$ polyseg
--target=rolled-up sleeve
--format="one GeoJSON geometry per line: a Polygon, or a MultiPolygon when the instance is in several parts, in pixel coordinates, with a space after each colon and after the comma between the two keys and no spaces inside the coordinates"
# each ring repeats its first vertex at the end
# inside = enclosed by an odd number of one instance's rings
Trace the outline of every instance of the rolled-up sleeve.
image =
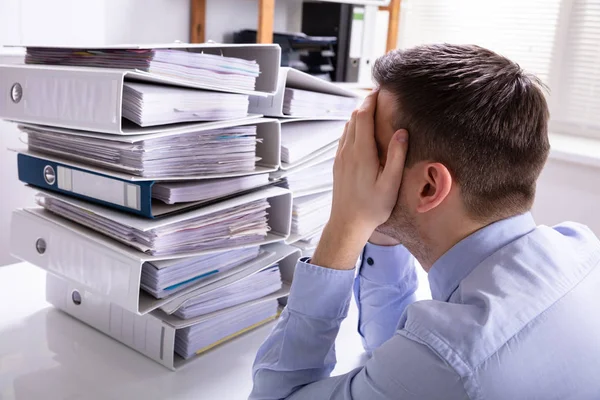
{"type": "Polygon", "coordinates": [[[362,338],[365,349],[370,352],[377,348],[392,337],[398,328],[398,324],[401,316],[407,306],[416,300],[415,293],[418,287],[418,281],[415,264],[415,259],[403,245],[391,246],[379,246],[371,244],[367,244],[363,252],[362,260],[359,273],[354,281],[354,292],[359,311],[359,325],[358,330],[362,338]]]}

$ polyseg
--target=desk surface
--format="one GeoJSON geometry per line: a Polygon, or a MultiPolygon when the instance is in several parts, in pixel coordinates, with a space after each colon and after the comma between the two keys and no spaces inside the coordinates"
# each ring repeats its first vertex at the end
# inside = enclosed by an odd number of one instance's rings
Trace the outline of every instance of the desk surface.
{"type": "MultiPolygon", "coordinates": [[[[0,268],[0,394],[0,399],[48,399],[96,399],[100,400],[123,399],[246,399],[251,388],[251,366],[257,349],[273,327],[271,323],[219,347],[196,360],[177,372],[172,372],[133,350],[54,308],[45,301],[45,272],[29,264],[22,263],[0,268]]],[[[338,360],[334,374],[344,373],[363,363],[365,359],[360,339],[356,333],[357,309],[352,307],[348,317],[343,323],[336,343],[338,360]]],[[[428,297],[425,289],[419,293],[419,298],[428,297]]]]}

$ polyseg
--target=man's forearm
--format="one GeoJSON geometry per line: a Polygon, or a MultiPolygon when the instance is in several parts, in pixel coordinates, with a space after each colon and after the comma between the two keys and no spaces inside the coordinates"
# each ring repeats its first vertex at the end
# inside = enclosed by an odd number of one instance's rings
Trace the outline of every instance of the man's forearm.
{"type": "Polygon", "coordinates": [[[343,221],[341,222],[330,220],[325,227],[316,250],[312,258],[311,263],[326,268],[346,270],[355,268],[358,259],[371,232],[358,229],[353,226],[345,226],[343,221]]]}

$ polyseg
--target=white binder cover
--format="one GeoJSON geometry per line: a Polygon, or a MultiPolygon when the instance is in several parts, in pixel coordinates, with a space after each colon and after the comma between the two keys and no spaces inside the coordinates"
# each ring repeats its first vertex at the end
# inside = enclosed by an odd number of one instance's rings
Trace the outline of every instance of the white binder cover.
{"type": "Polygon", "coordinates": [[[305,239],[310,238],[316,235],[324,229],[323,225],[309,232],[302,234],[292,234],[286,239],[284,243],[290,245],[296,246],[302,250],[308,248],[316,248],[316,244],[308,244],[301,242],[305,239]]]}
{"type": "MultiPolygon", "coordinates": [[[[176,47],[190,51],[203,52],[247,59],[255,59],[260,66],[261,73],[256,82],[256,91],[244,91],[228,90],[224,87],[205,85],[200,86],[194,83],[134,70],[80,67],[36,65],[0,65],[0,118],[15,121],[116,134],[130,134],[141,131],[146,132],[148,128],[142,128],[132,123],[124,123],[122,119],[123,87],[125,79],[219,91],[227,91],[255,95],[259,97],[276,93],[280,58],[280,49],[278,45],[226,45],[202,44],[200,45],[167,45],[162,47],[171,48],[176,47]]],[[[113,46],[100,49],[119,48],[157,48],[157,46],[113,46]]]]}
{"type": "Polygon", "coordinates": [[[284,283],[283,288],[277,292],[247,303],[188,320],[181,320],[157,310],[147,315],[138,315],[121,307],[110,300],[93,292],[89,291],[86,287],[51,274],[47,274],[46,291],[46,297],[47,301],[63,311],[148,357],[171,370],[178,370],[194,360],[201,355],[185,360],[174,353],[176,331],[230,311],[234,309],[240,310],[252,305],[279,298],[281,303],[285,303],[285,296],[288,295],[295,265],[301,253],[296,247],[275,244],[271,249],[277,254],[277,260],[271,264],[278,262],[284,283]]]}
{"type": "Polygon", "coordinates": [[[142,177],[123,172],[115,171],[108,167],[96,164],[92,164],[84,159],[79,159],[76,153],[67,158],[63,155],[49,154],[24,150],[18,150],[22,153],[73,166],[73,167],[129,181],[159,181],[205,179],[223,178],[276,171],[280,164],[280,125],[279,120],[256,117],[242,121],[225,121],[208,124],[188,124],[139,135],[125,135],[121,136],[53,127],[46,126],[42,127],[30,124],[20,124],[23,126],[63,134],[100,139],[109,140],[117,145],[121,143],[134,144],[144,140],[169,137],[175,137],[182,134],[243,125],[257,125],[256,137],[261,140],[256,144],[256,156],[260,158],[254,171],[249,173],[238,173],[206,174],[191,176],[142,177]]]}
{"type": "MultiPolygon", "coordinates": [[[[335,148],[328,150],[330,151],[323,152],[302,163],[295,164],[293,167],[285,169],[281,168],[277,171],[273,172],[269,174],[271,180],[280,180],[292,175],[299,173],[309,168],[335,158],[335,151],[337,151],[337,143],[335,148]]],[[[329,190],[331,190],[331,186],[327,185],[326,187],[310,189],[309,191],[295,192],[293,196],[297,197],[329,190]]]]}
{"type": "MultiPolygon", "coordinates": [[[[293,162],[287,162],[281,161],[280,165],[280,169],[284,171],[301,166],[314,159],[326,155],[333,159],[336,153],[339,141],[344,129],[344,124],[343,120],[321,121],[308,118],[301,118],[297,119],[284,119],[280,120],[281,126],[280,131],[281,137],[280,141],[283,148],[285,146],[284,139],[286,132],[291,132],[302,135],[302,131],[294,132],[297,128],[306,126],[308,129],[312,129],[312,124],[301,124],[304,122],[312,122],[318,127],[318,125],[327,126],[332,123],[339,124],[339,131],[335,130],[330,133],[328,137],[321,137],[317,140],[318,148],[315,149],[315,143],[311,141],[311,146],[308,150],[306,156],[293,162]]],[[[281,155],[283,159],[283,151],[281,155]]],[[[303,140],[301,142],[307,142],[303,140]]]]}
{"type": "MultiPolygon", "coordinates": [[[[298,118],[298,116],[291,117],[283,114],[285,88],[291,88],[300,89],[322,93],[354,98],[359,98],[358,94],[339,86],[332,82],[328,82],[308,74],[292,68],[286,67],[280,69],[276,92],[273,96],[263,97],[254,95],[250,97],[250,101],[249,112],[272,117],[287,118],[298,118]]],[[[335,120],[344,120],[348,117],[323,117],[315,118],[310,115],[300,116],[312,119],[335,120]]]]}
{"type": "MultiPolygon", "coordinates": [[[[140,290],[142,266],[146,262],[188,257],[224,251],[225,249],[202,251],[165,257],[150,256],[131,248],[108,237],[39,208],[17,210],[13,213],[11,224],[11,254],[65,279],[69,280],[135,313],[144,314],[166,304],[178,296],[184,295],[204,286],[203,280],[169,297],[158,300],[140,290]]],[[[263,240],[238,246],[237,248],[269,244],[283,241],[289,236],[291,223],[291,194],[283,188],[268,188],[261,196],[268,199],[271,206],[268,210],[270,231],[263,240]]],[[[255,261],[260,262],[269,262],[266,256],[255,261]]],[[[241,268],[232,271],[232,273],[245,269],[241,268]]],[[[246,267],[252,267],[251,261],[246,267]]]]}

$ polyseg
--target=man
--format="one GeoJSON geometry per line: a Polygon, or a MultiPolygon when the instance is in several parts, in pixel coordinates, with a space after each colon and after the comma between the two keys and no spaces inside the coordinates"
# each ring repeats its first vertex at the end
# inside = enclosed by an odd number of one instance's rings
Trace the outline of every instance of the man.
{"type": "Polygon", "coordinates": [[[600,399],[600,267],[600,243],[590,230],[581,225],[569,222],[553,228],[536,226],[529,211],[533,203],[536,181],[549,153],[547,104],[537,79],[523,72],[517,64],[478,46],[435,45],[388,53],[376,62],[373,73],[379,89],[370,95],[347,124],[335,161],[332,214],[312,260],[299,260],[288,304],[274,330],[258,352],[254,368],[253,399],[578,399],[600,399]],[[362,251],[362,263],[353,288],[360,312],[359,330],[366,349],[373,354],[365,366],[344,375],[329,377],[335,363],[334,341],[349,304],[355,264],[362,251]],[[412,254],[427,272],[433,300],[414,302],[416,276],[412,254]]]}

